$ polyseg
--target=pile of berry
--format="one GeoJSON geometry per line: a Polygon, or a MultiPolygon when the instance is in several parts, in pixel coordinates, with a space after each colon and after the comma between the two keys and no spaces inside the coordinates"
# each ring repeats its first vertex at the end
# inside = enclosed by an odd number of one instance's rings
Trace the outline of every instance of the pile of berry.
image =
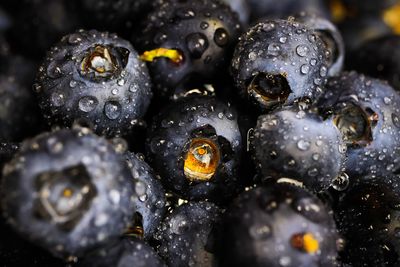
{"type": "Polygon", "coordinates": [[[32,266],[41,267],[146,267],[219,267],[268,266],[317,267],[400,266],[400,34],[400,0],[156,0],[0,0],[0,168],[0,267],[32,266]]]}

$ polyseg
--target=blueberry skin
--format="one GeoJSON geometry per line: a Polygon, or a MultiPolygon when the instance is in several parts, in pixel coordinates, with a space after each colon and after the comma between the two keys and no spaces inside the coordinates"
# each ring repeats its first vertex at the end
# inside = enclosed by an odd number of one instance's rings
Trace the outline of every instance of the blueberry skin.
{"type": "Polygon", "coordinates": [[[132,41],[138,48],[140,52],[147,51],[162,47],[176,49],[183,54],[183,62],[177,64],[168,59],[159,58],[148,64],[154,86],[154,93],[159,96],[166,97],[182,93],[189,89],[196,88],[219,79],[221,74],[225,71],[233,52],[234,47],[241,32],[241,26],[236,14],[225,4],[219,1],[213,0],[187,1],[169,0],[161,0],[143,23],[143,29],[140,36],[132,36],[132,41]]]}
{"type": "Polygon", "coordinates": [[[218,207],[211,203],[207,202],[189,202],[178,207],[170,214],[166,217],[162,224],[157,238],[162,243],[158,249],[160,254],[165,260],[168,266],[182,267],[189,266],[207,267],[218,266],[216,263],[213,248],[213,228],[216,223],[219,222],[221,213],[218,207]]]}
{"type": "Polygon", "coordinates": [[[239,164],[242,146],[242,139],[237,120],[237,114],[233,107],[227,105],[211,97],[194,96],[181,99],[170,105],[154,118],[147,135],[146,150],[151,165],[161,177],[165,188],[184,198],[192,200],[207,200],[219,202],[228,200],[238,189],[239,179],[236,174],[239,164]],[[222,155],[220,163],[213,178],[206,182],[192,182],[187,179],[184,173],[184,157],[187,150],[187,146],[194,137],[209,137],[216,138],[222,155]]]}
{"type": "Polygon", "coordinates": [[[375,126],[370,124],[371,136],[371,140],[368,144],[359,146],[349,144],[347,150],[346,171],[349,176],[357,176],[369,174],[373,176],[384,176],[399,172],[400,166],[400,98],[399,93],[390,86],[386,82],[371,78],[355,72],[345,72],[340,76],[330,78],[327,87],[325,94],[320,99],[316,105],[319,109],[321,114],[328,116],[337,114],[349,104],[355,105],[367,114],[375,114],[377,120],[375,126]]]}
{"type": "Polygon", "coordinates": [[[241,194],[225,212],[222,220],[221,235],[218,240],[218,253],[221,267],[252,266],[256,267],[261,266],[308,266],[313,267],[318,266],[322,267],[337,266],[336,259],[337,255],[336,242],[339,238],[331,212],[323,204],[318,198],[302,188],[286,183],[281,183],[265,187],[255,188],[241,194]],[[298,250],[291,246],[291,237],[299,233],[312,233],[319,242],[319,251],[313,255],[298,250]]]}
{"type": "Polygon", "coordinates": [[[166,266],[154,250],[147,244],[143,241],[135,238],[124,238],[107,244],[107,245],[87,255],[78,265],[80,267],[107,267],[111,266],[118,267],[125,267],[129,266],[140,267],[166,267],[166,266]]]}
{"type": "Polygon", "coordinates": [[[285,79],[290,90],[290,93],[283,104],[291,104],[300,98],[308,98],[313,101],[321,94],[322,88],[326,82],[326,78],[328,71],[329,62],[326,56],[326,48],[316,32],[305,25],[299,22],[292,20],[266,20],[255,25],[248,30],[241,38],[236,48],[231,64],[231,74],[233,78],[241,96],[248,99],[255,105],[264,110],[270,108],[265,106],[256,98],[250,95],[248,91],[248,87],[253,78],[258,74],[279,75],[285,79]]]}
{"type": "Polygon", "coordinates": [[[335,126],[331,119],[323,120],[319,115],[309,111],[297,110],[294,108],[288,108],[266,115],[259,116],[251,141],[254,160],[265,180],[270,178],[277,180],[283,177],[299,181],[307,188],[315,192],[319,192],[327,189],[332,183],[335,178],[339,176],[344,166],[346,146],[342,139],[341,133],[335,126]]]}
{"type": "Polygon", "coordinates": [[[361,177],[361,182],[352,185],[351,187],[340,200],[339,204],[335,211],[335,217],[340,233],[343,237],[345,242],[344,248],[341,254],[341,259],[355,267],[376,266],[398,266],[400,263],[400,242],[398,237],[399,231],[399,209],[400,201],[399,182],[400,176],[392,176],[380,177],[369,180],[361,177]]]}
{"type": "Polygon", "coordinates": [[[348,65],[353,69],[361,73],[377,78],[387,80],[396,90],[400,91],[400,78],[399,80],[400,65],[397,59],[400,55],[400,37],[395,35],[387,35],[380,38],[377,38],[364,43],[360,48],[356,50],[350,55],[350,59],[348,61],[348,65]]]}
{"type": "Polygon", "coordinates": [[[40,121],[40,111],[36,104],[36,100],[29,88],[22,85],[17,82],[15,77],[7,75],[0,75],[0,142],[18,142],[33,135],[40,130],[38,124],[40,121]]]}
{"type": "Polygon", "coordinates": [[[70,130],[65,129],[50,133],[45,133],[23,143],[21,148],[12,161],[5,166],[3,173],[1,197],[3,214],[7,221],[16,231],[27,239],[46,249],[56,256],[65,258],[69,256],[81,256],[89,250],[120,236],[128,227],[132,220],[132,216],[135,211],[134,201],[135,197],[134,186],[131,174],[122,155],[116,153],[112,145],[105,140],[94,135],[86,128],[70,130]],[[81,189],[86,188],[86,194],[80,194],[83,198],[82,203],[65,213],[61,213],[67,206],[54,206],[60,202],[61,194],[54,200],[57,182],[61,186],[63,177],[70,177],[69,181],[81,189]],[[47,190],[49,196],[43,195],[47,190]],[[72,179],[79,176],[79,180],[72,179]]]}
{"type": "Polygon", "coordinates": [[[318,15],[302,12],[296,16],[297,20],[301,21],[316,32],[324,43],[328,50],[330,54],[329,59],[330,60],[329,67],[328,76],[333,76],[337,75],[342,71],[344,63],[345,55],[345,46],[343,38],[337,27],[328,19],[318,15]]]}
{"type": "Polygon", "coordinates": [[[135,181],[135,189],[137,197],[135,204],[136,213],[140,214],[143,225],[144,238],[147,240],[152,237],[163,218],[166,210],[166,206],[165,191],[158,177],[154,173],[153,169],[141,158],[137,155],[133,153],[127,152],[125,156],[130,170],[135,181]]]}
{"type": "Polygon", "coordinates": [[[84,121],[93,127],[94,132],[103,135],[112,136],[124,134],[128,134],[138,119],[142,118],[147,110],[152,96],[150,79],[145,64],[140,61],[137,53],[129,42],[107,32],[89,31],[82,30],[66,36],[48,52],[47,56],[39,70],[34,88],[37,93],[40,105],[45,116],[51,123],[70,127],[75,120],[84,121]],[[108,46],[113,48],[120,65],[121,70],[110,77],[105,77],[101,79],[86,77],[81,71],[82,60],[87,56],[87,51],[99,45],[108,46]]]}

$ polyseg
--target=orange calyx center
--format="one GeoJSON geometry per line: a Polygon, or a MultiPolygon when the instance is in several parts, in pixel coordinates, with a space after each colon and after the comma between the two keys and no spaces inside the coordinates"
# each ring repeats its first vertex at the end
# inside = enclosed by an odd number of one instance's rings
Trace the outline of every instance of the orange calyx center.
{"type": "Polygon", "coordinates": [[[299,233],[301,234],[297,234],[293,235],[290,242],[292,247],[309,254],[315,254],[319,249],[319,243],[317,239],[315,238],[313,234],[309,233],[299,233]]]}
{"type": "Polygon", "coordinates": [[[220,153],[218,148],[216,144],[211,140],[204,138],[196,138],[191,141],[189,149],[185,156],[184,163],[184,173],[187,178],[192,181],[207,181],[211,179],[215,173],[219,163],[220,157],[220,153]]]}
{"type": "Polygon", "coordinates": [[[178,64],[182,62],[183,61],[183,57],[182,53],[177,50],[173,49],[161,48],[157,48],[157,49],[146,51],[141,55],[140,54],[140,59],[144,61],[152,62],[153,61],[157,58],[164,57],[169,59],[174,63],[178,64]]]}

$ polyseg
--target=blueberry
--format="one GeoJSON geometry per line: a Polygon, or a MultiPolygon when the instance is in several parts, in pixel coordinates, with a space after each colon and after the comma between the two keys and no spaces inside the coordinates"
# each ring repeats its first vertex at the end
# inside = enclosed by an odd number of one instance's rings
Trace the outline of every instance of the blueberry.
{"type": "Polygon", "coordinates": [[[161,244],[158,250],[161,255],[169,266],[183,267],[186,266],[197,266],[208,267],[216,266],[216,263],[213,248],[213,230],[214,224],[218,222],[220,218],[220,210],[214,204],[206,202],[189,202],[178,207],[170,214],[166,217],[160,229],[160,233],[158,234],[158,238],[161,244]]]}
{"type": "Polygon", "coordinates": [[[80,256],[89,250],[120,236],[130,225],[135,210],[134,201],[135,197],[134,186],[131,174],[122,155],[117,154],[109,142],[90,133],[87,128],[69,130],[65,129],[50,133],[45,133],[23,143],[22,147],[13,159],[4,167],[1,196],[3,215],[15,230],[21,235],[46,249],[59,257],[80,256]]]}
{"type": "Polygon", "coordinates": [[[151,167],[140,157],[133,153],[127,152],[125,156],[126,158],[134,180],[135,180],[135,190],[137,197],[135,201],[135,206],[134,223],[130,229],[129,234],[150,239],[163,218],[166,210],[166,205],[165,192],[158,178],[154,173],[151,167]]]}
{"type": "Polygon", "coordinates": [[[335,213],[338,228],[345,239],[345,246],[341,256],[343,260],[355,267],[362,266],[398,266],[400,263],[400,230],[399,219],[400,195],[398,182],[400,177],[377,177],[376,179],[363,182],[352,186],[341,199],[335,213]]]}
{"type": "Polygon", "coordinates": [[[69,126],[75,121],[83,121],[91,125],[96,133],[113,136],[114,135],[128,134],[137,121],[143,117],[148,107],[152,96],[150,80],[145,64],[140,61],[138,55],[129,42],[107,32],[87,31],[82,30],[63,37],[61,41],[49,51],[45,60],[39,69],[35,86],[41,108],[51,123],[69,126]]]}
{"type": "Polygon", "coordinates": [[[308,98],[314,101],[320,94],[325,83],[329,65],[325,45],[314,30],[299,22],[291,20],[267,20],[257,24],[249,29],[242,37],[235,50],[231,66],[231,73],[235,81],[236,86],[242,96],[248,99],[262,110],[269,110],[284,104],[291,104],[301,98],[308,98]]]}
{"type": "Polygon", "coordinates": [[[228,266],[232,267],[239,266],[294,266],[318,266],[323,267],[336,266],[337,250],[336,244],[338,236],[334,221],[329,210],[324,206],[320,200],[306,190],[290,184],[280,183],[266,187],[259,187],[243,193],[237,198],[227,210],[223,217],[223,222],[219,239],[217,237],[219,262],[221,267],[228,266]]]}
{"type": "Polygon", "coordinates": [[[384,176],[399,172],[400,168],[400,97],[397,91],[396,91],[385,82],[367,77],[355,72],[346,72],[337,77],[330,78],[324,96],[318,101],[317,105],[321,113],[325,116],[333,116],[333,121],[336,126],[342,133],[344,140],[348,147],[347,152],[346,171],[349,176],[356,176],[370,174],[377,176],[384,176]]]}
{"type": "Polygon", "coordinates": [[[344,166],[346,145],[342,140],[342,136],[339,130],[335,126],[332,119],[323,120],[319,115],[310,111],[298,110],[294,108],[288,108],[265,115],[260,116],[251,139],[254,161],[259,168],[264,179],[272,179],[277,180],[281,178],[289,178],[298,181],[311,190],[317,192],[327,189],[341,173],[344,166]]]}
{"type": "Polygon", "coordinates": [[[219,79],[221,73],[224,73],[229,62],[233,48],[241,31],[241,27],[236,14],[227,6],[219,1],[213,0],[187,1],[169,0],[161,2],[143,23],[142,35],[133,37],[133,42],[136,43],[142,55],[142,59],[149,62],[149,67],[155,87],[155,95],[167,97],[184,92],[188,89],[197,88],[219,79]]]}
{"type": "Polygon", "coordinates": [[[40,121],[40,113],[35,101],[35,97],[28,88],[20,84],[16,81],[17,77],[0,75],[0,142],[18,142],[37,133],[40,129],[38,124],[40,121]]]}
{"type": "Polygon", "coordinates": [[[238,189],[239,180],[236,174],[239,164],[242,145],[242,141],[237,120],[237,114],[234,108],[219,101],[212,97],[205,97],[193,96],[185,98],[173,103],[163,110],[154,118],[148,134],[146,149],[151,163],[154,168],[160,175],[165,188],[172,191],[182,197],[194,200],[201,200],[208,199],[214,201],[227,201],[238,189]]]}
{"type": "Polygon", "coordinates": [[[151,247],[141,240],[124,238],[123,239],[108,243],[107,245],[89,254],[79,263],[78,267],[110,267],[108,266],[123,267],[131,266],[138,267],[167,267],[151,247]]]}

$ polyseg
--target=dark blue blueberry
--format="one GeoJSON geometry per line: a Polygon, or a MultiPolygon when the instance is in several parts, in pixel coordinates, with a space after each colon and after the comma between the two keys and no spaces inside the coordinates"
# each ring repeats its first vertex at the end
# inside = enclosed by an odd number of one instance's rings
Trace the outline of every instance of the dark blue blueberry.
{"type": "Polygon", "coordinates": [[[251,139],[254,160],[264,178],[277,180],[281,178],[289,178],[299,182],[312,191],[317,192],[327,189],[341,173],[344,166],[346,146],[342,139],[341,133],[335,126],[332,119],[323,120],[319,115],[310,111],[298,110],[294,108],[288,108],[266,115],[260,116],[251,139]]]}
{"type": "Polygon", "coordinates": [[[132,128],[144,115],[149,105],[152,96],[150,79],[145,63],[141,62],[138,55],[130,43],[112,34],[106,32],[88,31],[82,30],[62,37],[64,38],[49,51],[45,60],[39,69],[35,89],[39,98],[39,103],[46,117],[53,124],[69,126],[75,121],[83,121],[91,126],[96,133],[113,136],[115,135],[128,134],[132,128]]]}
{"type": "Polygon", "coordinates": [[[241,38],[236,48],[231,65],[231,73],[240,95],[247,99],[262,110],[269,110],[284,104],[291,104],[300,99],[308,98],[313,101],[319,96],[325,83],[329,65],[328,51],[316,32],[303,23],[291,19],[289,20],[267,20],[257,24],[249,29],[241,38]]]}
{"type": "Polygon", "coordinates": [[[141,53],[156,51],[160,48],[174,50],[177,56],[170,58],[163,52],[154,58],[144,59],[150,61],[148,65],[151,74],[155,89],[154,93],[159,96],[170,97],[175,94],[181,94],[188,90],[201,87],[205,84],[220,80],[221,74],[225,73],[238,37],[241,32],[241,27],[237,15],[225,4],[216,0],[182,1],[175,0],[161,1],[142,23],[143,29],[140,35],[132,37],[132,42],[136,44],[141,53]]]}
{"type": "Polygon", "coordinates": [[[25,238],[41,246],[57,256],[65,258],[69,256],[80,256],[97,246],[108,242],[122,235],[131,223],[135,209],[134,200],[136,196],[131,174],[122,155],[116,153],[113,146],[105,140],[92,134],[87,128],[69,130],[61,130],[51,133],[45,133],[23,143],[22,147],[13,159],[4,168],[1,191],[1,199],[3,215],[14,229],[25,238]]]}
{"type": "Polygon", "coordinates": [[[344,140],[348,147],[347,152],[346,171],[349,176],[356,176],[369,174],[375,176],[384,176],[399,172],[400,168],[400,94],[385,82],[367,77],[355,72],[346,72],[337,77],[330,78],[325,93],[318,102],[317,105],[322,115],[326,117],[332,116],[335,125],[342,133],[344,140]]]}
{"type": "Polygon", "coordinates": [[[302,266],[317,267],[332,267],[337,266],[337,244],[338,236],[334,221],[330,212],[319,199],[302,188],[287,183],[280,183],[266,187],[259,187],[243,193],[233,202],[224,215],[220,235],[217,239],[218,245],[219,266],[225,267],[254,266],[254,267],[263,266],[279,267],[283,266],[294,267],[302,266]]]}
{"type": "Polygon", "coordinates": [[[151,165],[160,175],[165,188],[172,191],[185,199],[198,200],[227,201],[238,189],[239,179],[237,175],[242,146],[242,139],[237,120],[237,114],[234,108],[219,101],[212,97],[205,97],[194,96],[185,98],[173,103],[163,110],[154,119],[147,137],[146,148],[151,165]]]}

